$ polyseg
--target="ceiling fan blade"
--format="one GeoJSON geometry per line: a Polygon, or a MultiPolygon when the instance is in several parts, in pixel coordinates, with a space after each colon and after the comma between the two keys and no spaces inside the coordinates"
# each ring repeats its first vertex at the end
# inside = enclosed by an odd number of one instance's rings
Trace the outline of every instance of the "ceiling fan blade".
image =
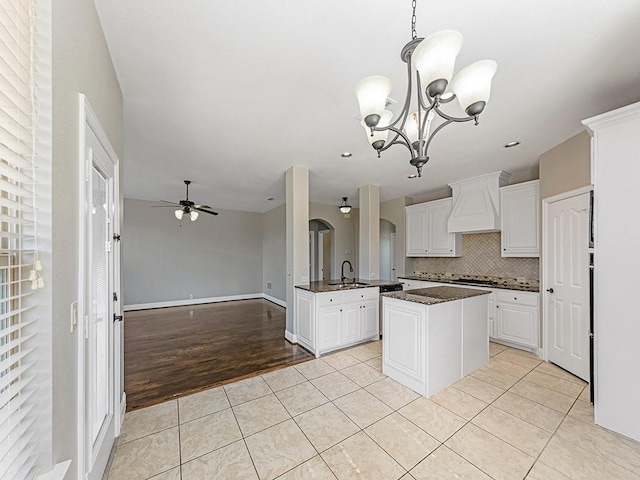
{"type": "Polygon", "coordinates": [[[150,206],[153,208],[171,208],[182,207],[178,204],[173,204],[171,205],[156,205],[150,206]]]}
{"type": "Polygon", "coordinates": [[[207,205],[201,205],[197,204],[192,206],[194,208],[201,208],[210,209],[213,208],[207,205]]]}
{"type": "Polygon", "coordinates": [[[218,215],[218,212],[213,211],[209,210],[201,209],[203,208],[192,207],[193,209],[198,211],[200,212],[207,213],[213,215],[218,215]]]}
{"type": "Polygon", "coordinates": [[[160,202],[169,204],[175,206],[182,206],[181,204],[173,202],[165,201],[166,200],[161,200],[160,202]]]}

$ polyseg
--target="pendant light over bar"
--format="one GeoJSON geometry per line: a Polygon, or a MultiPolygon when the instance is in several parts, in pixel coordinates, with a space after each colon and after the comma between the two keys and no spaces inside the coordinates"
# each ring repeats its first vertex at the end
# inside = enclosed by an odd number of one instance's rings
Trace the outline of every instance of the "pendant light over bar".
{"type": "Polygon", "coordinates": [[[492,79],[497,69],[497,63],[492,60],[483,60],[470,64],[454,75],[455,60],[462,47],[463,37],[459,32],[452,30],[441,30],[424,38],[417,38],[415,28],[416,0],[412,1],[412,40],[402,49],[401,58],[407,65],[408,83],[405,101],[399,116],[393,121],[393,113],[385,109],[391,88],[390,79],[380,76],[371,76],[360,81],[356,88],[356,95],[359,103],[362,122],[371,144],[378,154],[397,144],[406,146],[411,153],[410,164],[416,168],[419,178],[422,173],[422,168],[429,160],[428,149],[434,136],[448,124],[472,121],[476,124],[489,99],[492,79]],[[440,109],[442,105],[456,98],[467,117],[455,117],[445,113],[440,109]],[[417,109],[411,114],[412,78],[414,70],[416,78],[416,97],[417,109]],[[431,126],[435,119],[442,120],[436,125],[431,126]],[[389,142],[389,132],[392,136],[389,142]]]}

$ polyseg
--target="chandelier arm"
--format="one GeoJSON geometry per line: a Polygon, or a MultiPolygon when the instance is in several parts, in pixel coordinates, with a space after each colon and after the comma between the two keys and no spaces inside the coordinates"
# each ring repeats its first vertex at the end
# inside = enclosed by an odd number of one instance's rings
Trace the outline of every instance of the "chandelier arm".
{"type": "Polygon", "coordinates": [[[426,156],[429,147],[431,142],[437,133],[445,127],[450,124],[455,122],[455,120],[447,120],[438,126],[432,133],[427,141],[427,142],[424,148],[424,155],[426,156]]]}
{"type": "Polygon", "coordinates": [[[379,151],[381,152],[385,150],[393,145],[397,145],[396,144],[405,146],[410,151],[412,160],[414,157],[415,159],[415,154],[412,148],[404,141],[396,141],[388,143],[384,148],[383,148],[379,151]]]}
{"type": "Polygon", "coordinates": [[[395,132],[395,137],[382,148],[381,147],[380,152],[385,151],[393,145],[398,144],[402,144],[406,146],[411,152],[413,158],[413,151],[409,139],[404,132],[394,127],[390,126],[384,128],[395,132]],[[402,141],[397,141],[398,137],[402,137],[402,141]]]}
{"type": "Polygon", "coordinates": [[[389,127],[395,127],[398,122],[402,120],[398,130],[403,130],[407,118],[409,113],[412,89],[412,84],[411,65],[412,67],[411,57],[409,56],[407,60],[407,76],[408,80],[407,85],[407,92],[404,104],[402,110],[396,120],[390,123],[389,127]]]}
{"type": "Polygon", "coordinates": [[[460,123],[461,122],[465,122],[470,121],[475,119],[477,122],[477,115],[473,116],[461,117],[457,117],[451,116],[441,111],[437,105],[433,109],[440,117],[448,121],[456,122],[460,123]]]}

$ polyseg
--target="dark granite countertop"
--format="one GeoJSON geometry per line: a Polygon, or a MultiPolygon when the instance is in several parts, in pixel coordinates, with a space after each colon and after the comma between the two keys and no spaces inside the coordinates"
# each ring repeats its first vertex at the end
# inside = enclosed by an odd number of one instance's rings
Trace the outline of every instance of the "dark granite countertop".
{"type": "Polygon", "coordinates": [[[459,300],[481,295],[490,294],[491,292],[487,290],[482,290],[470,289],[459,287],[440,286],[438,287],[432,287],[402,291],[390,292],[381,294],[382,296],[426,305],[430,305],[459,300]]]}
{"type": "Polygon", "coordinates": [[[413,275],[406,275],[399,278],[400,282],[403,279],[423,281],[429,281],[441,283],[450,283],[464,285],[467,280],[469,285],[491,288],[502,289],[530,292],[539,293],[539,281],[535,280],[530,280],[523,283],[514,278],[489,276],[454,274],[424,273],[420,273],[413,275]],[[474,283],[474,280],[480,280],[493,282],[491,284],[481,285],[474,283]]]}
{"type": "Polygon", "coordinates": [[[347,290],[361,288],[377,287],[391,285],[400,285],[402,282],[391,280],[373,280],[359,279],[346,279],[343,286],[335,285],[331,285],[340,283],[339,279],[326,281],[314,281],[306,285],[297,285],[294,287],[316,293],[347,290]]]}

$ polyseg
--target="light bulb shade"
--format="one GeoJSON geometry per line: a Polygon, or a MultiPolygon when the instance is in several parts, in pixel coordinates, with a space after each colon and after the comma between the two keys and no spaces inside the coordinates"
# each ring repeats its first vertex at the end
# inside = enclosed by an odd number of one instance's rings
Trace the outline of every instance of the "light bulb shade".
{"type": "MultiPolygon", "coordinates": [[[[421,87],[423,93],[431,83],[437,80],[446,80],[447,83],[451,81],[453,74],[456,58],[462,47],[463,41],[463,36],[458,32],[454,30],[441,30],[430,35],[423,39],[415,49],[412,55],[412,61],[413,65],[420,75],[421,87]]],[[[436,93],[444,94],[444,90],[436,93]]],[[[446,89],[446,82],[442,87],[446,89]]]]}
{"type": "Polygon", "coordinates": [[[419,136],[418,129],[418,113],[414,111],[414,113],[408,116],[404,127],[404,131],[408,138],[409,138],[410,144],[417,142],[419,136]]]}
{"type": "Polygon", "coordinates": [[[175,215],[177,219],[181,220],[183,216],[184,213],[182,209],[179,209],[175,210],[175,215]]]}
{"type": "Polygon", "coordinates": [[[480,113],[489,99],[492,79],[496,72],[497,68],[497,63],[492,60],[482,60],[469,65],[456,74],[451,84],[451,89],[457,97],[462,108],[467,114],[471,115],[480,113]],[[475,105],[470,112],[469,108],[475,105]]]}
{"type": "MultiPolygon", "coordinates": [[[[371,134],[371,130],[366,124],[364,120],[360,122],[365,130],[367,137],[371,145],[378,141],[386,142],[389,134],[389,130],[381,131],[373,131],[373,137],[371,134]]],[[[377,129],[378,128],[388,127],[391,122],[393,116],[392,112],[388,110],[384,110],[381,115],[380,119],[377,125],[377,129]]]]}
{"type": "Polygon", "coordinates": [[[381,76],[370,76],[360,81],[356,88],[356,96],[359,102],[360,112],[363,119],[370,115],[377,115],[382,116],[385,109],[387,99],[391,89],[391,82],[388,78],[381,76]]]}
{"type": "Polygon", "coordinates": [[[340,212],[344,214],[345,214],[349,213],[352,207],[348,204],[348,197],[342,197],[342,202],[339,207],[340,212]]]}
{"type": "Polygon", "coordinates": [[[197,211],[193,210],[192,209],[189,213],[190,220],[193,222],[196,221],[199,215],[199,214],[197,211]]]}

